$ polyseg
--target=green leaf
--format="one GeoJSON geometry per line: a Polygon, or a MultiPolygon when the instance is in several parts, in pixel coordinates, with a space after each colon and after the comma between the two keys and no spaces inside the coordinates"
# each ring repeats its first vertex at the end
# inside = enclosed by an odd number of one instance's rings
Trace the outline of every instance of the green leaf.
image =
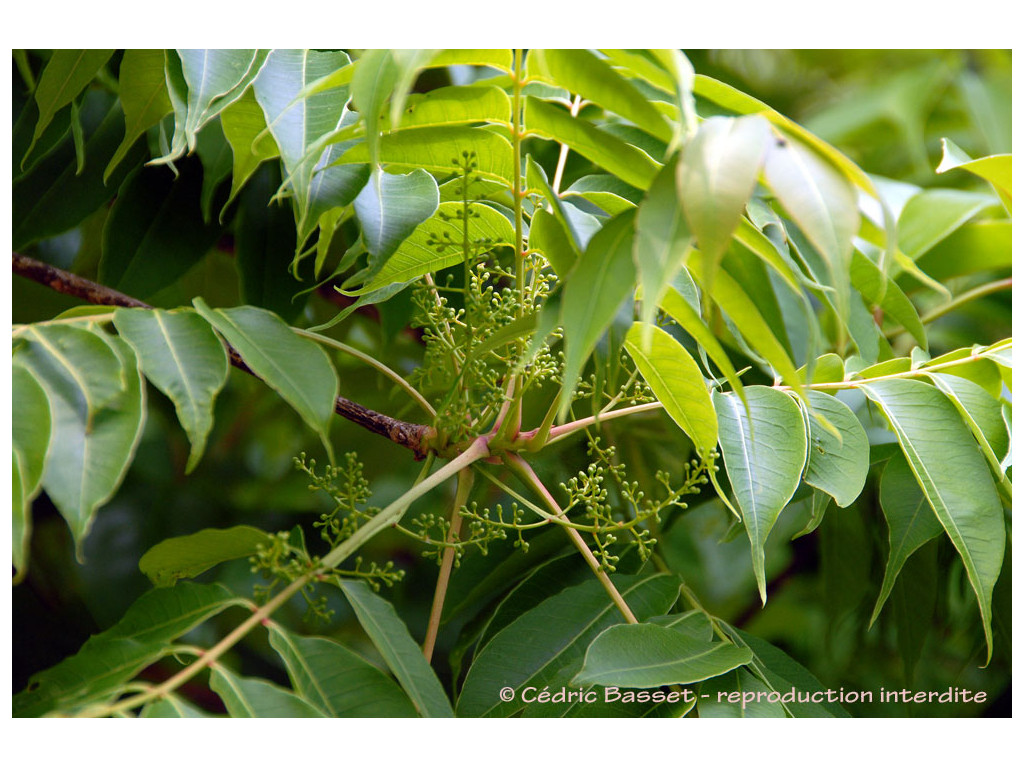
{"type": "Polygon", "coordinates": [[[903,379],[894,379],[866,384],[860,387],[882,410],[896,434],[903,452],[928,501],[964,563],[968,578],[977,597],[988,647],[988,660],[992,654],[991,595],[1002,565],[1005,543],[1005,530],[1002,509],[993,481],[984,460],[955,407],[940,391],[922,382],[903,379]]]}
{"type": "Polygon", "coordinates": [[[856,191],[850,181],[811,149],[798,142],[782,139],[771,145],[765,160],[765,179],[785,210],[825,259],[829,269],[829,283],[835,290],[835,297],[841,318],[845,321],[848,316],[849,276],[853,237],[858,233],[860,219],[856,191]]]}
{"type": "Polygon", "coordinates": [[[276,623],[269,626],[270,643],[283,660],[296,693],[321,711],[332,717],[414,717],[418,714],[409,699],[392,679],[343,645],[327,638],[305,637],[287,632],[276,623]]]}
{"type": "Polygon", "coordinates": [[[122,136],[123,120],[118,101],[98,91],[86,93],[81,110],[85,139],[85,167],[79,171],[74,147],[67,141],[15,182],[12,193],[12,246],[17,251],[37,240],[62,233],[78,225],[88,216],[106,204],[117,192],[118,188],[131,168],[145,159],[145,147],[140,143],[134,144],[124,163],[104,181],[104,169],[116,150],[122,136]]]}
{"type": "MultiPolygon", "coordinates": [[[[428,273],[459,264],[464,260],[463,241],[462,202],[441,203],[435,214],[419,225],[399,247],[369,283],[354,291],[342,291],[348,295],[364,295],[395,283],[404,283],[428,273]]],[[[486,241],[490,247],[511,245],[515,238],[512,226],[506,217],[493,208],[482,203],[470,203],[469,239],[471,243],[486,241]]]]}
{"type": "Polygon", "coordinates": [[[113,49],[58,49],[53,52],[42,73],[34,95],[39,113],[32,140],[25,154],[27,157],[58,111],[72,102],[92,80],[96,73],[110,58],[114,53],[113,49]]]}
{"type": "Polygon", "coordinates": [[[714,450],[718,440],[718,426],[715,410],[704,379],[697,365],[683,346],[664,330],[637,322],[633,324],[626,336],[625,347],[645,380],[669,415],[693,442],[699,454],[704,457],[714,450]],[[646,334],[650,339],[649,347],[644,351],[643,339],[646,334]]]}
{"type": "Polygon", "coordinates": [[[608,62],[583,49],[531,49],[527,56],[526,65],[529,78],[561,87],[630,121],[643,130],[665,141],[672,139],[672,128],[664,117],[632,83],[615,71],[608,62]]]}
{"type": "Polygon", "coordinates": [[[794,540],[813,533],[821,524],[832,500],[828,494],[818,490],[813,490],[810,499],[810,514],[809,519],[805,527],[792,536],[790,540],[794,540]]]}
{"type": "Polygon", "coordinates": [[[539,251],[545,258],[559,277],[563,278],[567,276],[577,261],[577,251],[565,228],[556,215],[544,209],[538,209],[531,218],[528,245],[529,249],[539,251]]]}
{"type": "Polygon", "coordinates": [[[401,117],[401,129],[483,122],[508,124],[511,111],[511,103],[507,93],[495,86],[469,86],[441,87],[426,94],[410,97],[401,117]]]}
{"type": "MultiPolygon", "coordinates": [[[[684,218],[676,191],[676,162],[674,158],[659,171],[638,210],[636,218],[636,233],[633,246],[633,253],[643,294],[642,320],[649,329],[655,318],[657,308],[675,275],[681,268],[693,238],[684,218]]],[[[651,341],[650,333],[646,333],[642,338],[642,347],[646,349],[651,341]]]]}
{"type": "Polygon", "coordinates": [[[636,206],[642,199],[641,193],[633,187],[629,185],[610,174],[591,174],[580,178],[573,182],[561,195],[566,198],[576,196],[581,197],[613,216],[636,206]]]}
{"type": "Polygon", "coordinates": [[[901,455],[895,455],[887,463],[880,480],[879,498],[889,531],[889,553],[881,590],[870,619],[870,625],[877,619],[907,559],[920,547],[943,532],[943,528],[921,489],[911,468],[901,455]]]}
{"type": "Polygon", "coordinates": [[[287,202],[273,200],[281,178],[276,166],[272,165],[260,169],[241,195],[235,221],[235,251],[239,275],[242,301],[274,312],[287,321],[294,321],[303,310],[306,300],[302,290],[307,287],[300,278],[309,276],[310,269],[302,269],[297,276],[290,268],[294,260],[297,233],[293,212],[287,202]]]}
{"type": "Polygon", "coordinates": [[[172,694],[168,694],[148,704],[140,712],[139,717],[146,718],[203,718],[212,716],[204,710],[199,709],[180,697],[172,694]]]}
{"type": "Polygon", "coordinates": [[[325,351],[314,342],[296,335],[273,313],[254,307],[244,306],[227,309],[212,309],[198,296],[193,302],[197,310],[239,353],[248,366],[298,412],[307,425],[319,434],[329,457],[333,454],[329,440],[329,427],[338,392],[338,377],[325,351]]]}
{"type": "Polygon", "coordinates": [[[744,207],[754,190],[771,137],[769,126],[762,116],[754,115],[742,118],[711,117],[703,122],[695,135],[683,149],[677,171],[678,195],[691,228],[709,265],[717,263],[730,241],[743,213],[744,207]]]}
{"type": "Polygon", "coordinates": [[[786,717],[787,713],[781,702],[773,701],[769,696],[777,695],[769,686],[754,676],[744,668],[740,668],[701,684],[697,705],[700,718],[779,718],[786,717]]]}
{"type": "Polygon", "coordinates": [[[183,127],[186,145],[191,153],[196,147],[196,137],[200,130],[222,110],[240,97],[260,73],[267,60],[269,51],[253,49],[178,49],[183,78],[187,86],[187,112],[183,127]]]}
{"type": "Polygon", "coordinates": [[[1005,473],[1001,465],[1002,460],[1006,457],[1010,447],[1010,435],[1002,415],[1002,407],[998,401],[978,385],[968,379],[945,373],[933,373],[929,377],[937,388],[944,393],[956,407],[977,441],[996,478],[1001,481],[1005,479],[1005,473]]]}
{"type": "Polygon", "coordinates": [[[38,493],[41,486],[51,434],[51,419],[50,408],[46,393],[28,370],[20,365],[13,365],[11,382],[12,402],[11,406],[13,463],[12,502],[13,528],[12,532],[13,560],[17,581],[23,578],[28,563],[29,545],[31,530],[31,502],[38,493]]]}
{"type": "Polygon", "coordinates": [[[584,213],[563,200],[550,185],[544,168],[529,154],[526,159],[526,172],[527,194],[538,192],[543,196],[551,212],[570,236],[575,257],[586,248],[593,231],[601,227],[596,218],[584,213]]]}
{"type": "MultiPolygon", "coordinates": [[[[527,687],[535,687],[538,691],[547,686],[555,689],[568,684],[582,666],[586,650],[591,641],[609,626],[622,623],[622,618],[601,585],[592,579],[582,584],[566,589],[518,617],[491,639],[475,658],[461,691],[457,708],[462,717],[509,716],[524,709],[541,711],[542,705],[527,705],[519,699],[527,687]],[[514,701],[503,702],[497,694],[505,686],[515,689],[514,701]]],[[[679,581],[670,575],[628,577],[613,576],[612,580],[639,620],[664,613],[677,600],[679,581]]],[[[556,714],[564,714],[564,706],[556,714]]]]}
{"type": "Polygon", "coordinates": [[[754,571],[762,601],[767,601],[764,568],[764,545],[781,511],[791,499],[799,483],[807,458],[807,440],[802,414],[795,401],[781,391],[765,386],[747,386],[746,390],[747,410],[737,396],[729,393],[714,393],[713,400],[719,423],[719,439],[726,470],[740,509],[751,546],[754,571]]]}
{"type": "Polygon", "coordinates": [[[113,496],[128,469],[141,436],[145,418],[145,387],[134,353],[126,343],[108,335],[68,326],[31,326],[22,335],[29,344],[15,355],[16,360],[30,370],[47,393],[52,419],[50,448],[42,485],[69,525],[80,557],[82,543],[90,528],[96,510],[113,496]]]}
{"type": "Polygon", "coordinates": [[[354,210],[362,231],[363,242],[375,261],[381,263],[393,254],[400,244],[408,238],[418,226],[433,215],[437,210],[439,202],[438,186],[432,175],[421,169],[402,175],[383,173],[379,168],[372,171],[368,183],[354,200],[354,210]]]}
{"type": "Polygon", "coordinates": [[[375,166],[379,163],[378,155],[381,111],[394,90],[399,74],[398,65],[391,51],[387,49],[366,50],[356,62],[351,84],[353,105],[358,111],[366,126],[367,144],[371,164],[375,166]]]}
{"type": "Polygon", "coordinates": [[[1012,180],[1012,154],[1000,154],[976,159],[972,159],[950,139],[942,138],[943,157],[935,173],[943,173],[956,168],[966,170],[991,183],[1003,201],[1007,211],[1011,212],[1012,180]]]}
{"type": "MultiPolygon", "coordinates": [[[[803,396],[802,382],[788,353],[765,320],[754,301],[746,294],[741,286],[727,271],[723,270],[716,275],[711,290],[712,298],[727,315],[759,354],[773,367],[787,384],[803,396]]],[[[691,256],[687,265],[701,287],[707,290],[708,284],[703,268],[702,260],[691,256]]]]}
{"type": "Polygon", "coordinates": [[[233,157],[231,147],[224,134],[220,120],[216,119],[207,124],[197,137],[196,153],[202,162],[202,187],[200,195],[200,206],[205,223],[211,220],[214,195],[221,184],[231,174],[233,166],[233,157]]]}
{"type": "Polygon", "coordinates": [[[273,540],[271,535],[259,529],[241,525],[226,529],[205,529],[192,534],[167,539],[150,548],[139,561],[139,569],[158,587],[173,586],[178,580],[194,578],[218,564],[254,555],[263,547],[269,547],[273,540]]]}
{"type": "Polygon", "coordinates": [[[306,234],[312,231],[320,214],[311,212],[313,196],[312,187],[316,175],[319,185],[340,186],[347,193],[341,196],[348,204],[362,185],[351,188],[356,180],[365,180],[362,169],[329,168],[340,148],[322,148],[325,138],[342,125],[348,89],[333,89],[303,98],[297,98],[304,87],[323,76],[340,69],[350,61],[344,52],[322,52],[286,49],[274,49],[253,85],[256,99],[264,113],[267,125],[278,147],[287,175],[286,186],[290,187],[293,195],[300,240],[304,242],[306,234]]]}
{"type": "Polygon", "coordinates": [[[839,508],[848,507],[859,496],[866,480],[869,464],[869,448],[867,436],[859,421],[850,409],[839,399],[821,392],[809,391],[807,395],[807,407],[815,412],[808,415],[809,439],[808,461],[804,479],[806,483],[827,493],[834,498],[839,508]],[[822,425],[818,417],[824,418],[840,435],[841,439],[822,425]]]}
{"type": "Polygon", "coordinates": [[[938,243],[946,238],[980,212],[991,205],[993,201],[989,195],[950,189],[931,189],[922,191],[910,198],[901,211],[898,222],[899,247],[907,256],[915,261],[938,243]]]}
{"type": "Polygon", "coordinates": [[[936,280],[947,280],[952,277],[1012,268],[1012,223],[1009,219],[972,222],[961,227],[922,256],[916,266],[936,280]]]}
{"type": "Polygon", "coordinates": [[[205,321],[190,310],[151,310],[118,308],[114,316],[114,323],[119,333],[135,350],[143,372],[153,385],[174,402],[179,421],[187,433],[192,447],[186,469],[189,474],[202,456],[213,421],[213,401],[227,380],[229,365],[224,347],[205,321]]]}
{"type": "Polygon", "coordinates": [[[439,681],[406,627],[390,603],[373,593],[365,582],[338,579],[336,583],[341,588],[353,609],[360,623],[408,695],[419,714],[424,717],[453,717],[451,705],[439,681]]]}
{"type": "Polygon", "coordinates": [[[859,252],[854,252],[851,264],[850,277],[854,288],[869,302],[877,304],[877,297],[881,296],[881,306],[884,312],[904,327],[913,337],[923,350],[928,348],[928,339],[922,322],[916,308],[903,291],[891,278],[886,277],[879,267],[865,255],[859,252]]]}
{"type": "Polygon", "coordinates": [[[673,684],[688,684],[720,675],[752,660],[751,650],[724,642],[714,643],[695,639],[669,628],[645,623],[614,626],[604,630],[588,647],[583,667],[572,684],[649,688],[673,684]]]}
{"type": "Polygon", "coordinates": [[[646,153],[585,121],[572,117],[567,111],[534,97],[527,96],[524,114],[524,124],[528,133],[565,144],[586,158],[638,189],[646,189],[651,183],[659,168],[658,164],[646,153]]]}
{"type": "Polygon", "coordinates": [[[125,126],[124,138],[106,168],[103,178],[105,182],[138,138],[173,110],[167,90],[164,51],[159,49],[130,49],[125,51],[119,67],[118,93],[124,114],[125,126]]]}
{"type": "MultiPolygon", "coordinates": [[[[380,161],[389,164],[395,169],[413,170],[420,169],[446,174],[456,172],[463,151],[474,153],[477,166],[474,170],[482,177],[501,181],[511,187],[513,176],[511,144],[504,137],[485,129],[457,126],[413,128],[382,136],[380,146],[380,161]]],[[[363,142],[345,152],[335,164],[366,163],[370,158],[367,144],[363,142]]]]}
{"type": "Polygon", "coordinates": [[[255,97],[253,89],[248,89],[244,94],[221,113],[221,124],[226,138],[231,147],[233,157],[232,180],[232,188],[225,208],[235,197],[260,164],[280,155],[273,135],[267,130],[266,119],[262,109],[255,97]]]}
{"type": "Polygon", "coordinates": [[[200,206],[201,176],[194,163],[188,165],[176,180],[166,168],[140,168],[122,187],[104,226],[102,255],[99,266],[99,280],[107,286],[139,298],[148,298],[177,280],[202,259],[220,236],[220,224],[205,224],[200,206]]]}
{"type": "Polygon", "coordinates": [[[513,67],[513,54],[511,49],[450,49],[439,52],[430,60],[429,67],[466,66],[478,66],[491,67],[511,74],[513,67]]]}
{"type": "Polygon", "coordinates": [[[219,584],[209,585],[182,583],[172,588],[150,590],[134,602],[122,619],[109,629],[90,638],[77,653],[52,667],[31,677],[27,689],[14,697],[13,706],[15,717],[36,717],[48,714],[71,714],[88,704],[115,698],[126,683],[147,666],[170,651],[170,642],[228,607],[246,603],[219,584]]]}
{"type": "Polygon", "coordinates": [[[297,696],[292,692],[259,678],[249,678],[235,675],[220,664],[215,664],[210,677],[210,687],[223,701],[229,715],[234,718],[289,718],[326,717],[326,714],[297,696]]]}
{"type": "Polygon", "coordinates": [[[708,354],[725,376],[730,384],[745,403],[744,388],[727,354],[711,331],[703,321],[698,312],[675,287],[669,287],[660,303],[661,309],[676,321],[708,354]]]}
{"type": "Polygon", "coordinates": [[[633,229],[633,212],[626,212],[609,221],[590,241],[585,252],[565,281],[565,289],[561,307],[561,324],[565,329],[565,368],[560,400],[560,412],[564,415],[567,410],[584,365],[598,341],[617,314],[619,307],[633,291],[635,269],[632,257],[633,229]]]}
{"type": "Polygon", "coordinates": [[[825,688],[815,676],[781,650],[760,638],[725,624],[725,631],[734,642],[751,650],[753,654],[753,661],[748,666],[770,689],[782,695],[805,694],[805,700],[781,700],[787,713],[794,717],[850,717],[842,706],[828,701],[825,688]],[[807,701],[816,694],[817,703],[813,700],[807,701]]]}
{"type": "Polygon", "coordinates": [[[696,640],[710,642],[713,636],[713,627],[707,614],[696,608],[687,612],[653,617],[647,620],[647,623],[669,628],[696,640]]]}

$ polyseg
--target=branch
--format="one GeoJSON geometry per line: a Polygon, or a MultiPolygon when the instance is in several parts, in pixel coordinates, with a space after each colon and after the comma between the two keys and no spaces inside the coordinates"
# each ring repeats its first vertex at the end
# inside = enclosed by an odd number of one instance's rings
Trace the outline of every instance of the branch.
{"type": "MultiPolygon", "coordinates": [[[[74,274],[24,255],[12,253],[12,272],[46,286],[59,293],[80,298],[87,302],[98,305],[152,309],[150,305],[132,297],[74,274]]],[[[358,403],[339,396],[335,404],[335,413],[364,428],[414,452],[417,459],[423,459],[429,451],[428,442],[435,433],[433,428],[427,425],[404,422],[366,408],[358,403]]],[[[237,350],[226,344],[231,364],[240,370],[259,378],[245,363],[237,350]]]]}

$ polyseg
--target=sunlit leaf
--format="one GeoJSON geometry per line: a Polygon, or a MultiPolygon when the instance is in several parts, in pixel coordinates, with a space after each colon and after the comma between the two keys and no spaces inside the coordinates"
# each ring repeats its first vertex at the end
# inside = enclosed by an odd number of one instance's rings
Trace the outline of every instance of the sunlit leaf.
{"type": "Polygon", "coordinates": [[[128,151],[139,137],[173,110],[167,91],[164,51],[157,49],[130,49],[125,51],[119,67],[119,95],[125,118],[125,131],[123,141],[104,171],[105,182],[117,165],[123,160],[128,151]]]}
{"type": "Polygon", "coordinates": [[[395,249],[424,221],[434,214],[437,209],[439,201],[437,184],[433,177],[422,169],[403,175],[384,173],[378,168],[372,171],[368,182],[354,201],[355,214],[361,226],[363,241],[374,260],[381,263],[394,253],[395,249]]]}
{"type": "Polygon", "coordinates": [[[942,138],[943,157],[935,172],[943,173],[956,168],[968,171],[991,183],[1006,206],[1008,212],[1011,211],[1012,193],[1012,154],[1001,154],[975,159],[971,158],[949,138],[942,138]]]}
{"type": "Polygon", "coordinates": [[[820,417],[825,419],[840,435],[841,439],[824,427],[814,415],[808,415],[810,435],[808,462],[804,479],[807,484],[824,491],[834,498],[839,507],[847,507],[859,496],[866,480],[869,464],[869,447],[867,437],[859,421],[850,409],[839,399],[821,392],[809,391],[807,395],[807,407],[820,417]]]}
{"type": "Polygon", "coordinates": [[[664,330],[654,327],[644,328],[644,324],[638,322],[633,324],[626,337],[625,347],[642,375],[667,412],[692,441],[700,455],[706,455],[715,448],[718,441],[718,425],[714,407],[704,379],[697,365],[683,346],[664,330]],[[650,341],[647,347],[642,346],[645,332],[650,341]]]}
{"type": "Polygon", "coordinates": [[[232,149],[233,158],[232,179],[232,187],[228,202],[233,199],[262,162],[278,156],[279,152],[273,135],[266,130],[266,119],[252,89],[248,89],[244,94],[221,113],[221,124],[225,135],[232,149]]]}

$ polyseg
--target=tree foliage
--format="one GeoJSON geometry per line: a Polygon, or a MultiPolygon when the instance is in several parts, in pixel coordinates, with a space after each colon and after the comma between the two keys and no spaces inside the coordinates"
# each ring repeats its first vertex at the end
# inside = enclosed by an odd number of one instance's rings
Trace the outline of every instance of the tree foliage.
{"type": "Polygon", "coordinates": [[[184,50],[18,51],[14,106],[13,551],[16,649],[14,715],[269,716],[722,716],[979,715],[1007,689],[1009,677],[1012,343],[1009,333],[1011,162],[1007,129],[1009,61],[999,53],[887,54],[633,50],[184,50]],[[952,686],[984,694],[954,703],[886,698],[882,690],[936,691],[952,686]],[[829,696],[843,687],[873,698],[829,696]]]}

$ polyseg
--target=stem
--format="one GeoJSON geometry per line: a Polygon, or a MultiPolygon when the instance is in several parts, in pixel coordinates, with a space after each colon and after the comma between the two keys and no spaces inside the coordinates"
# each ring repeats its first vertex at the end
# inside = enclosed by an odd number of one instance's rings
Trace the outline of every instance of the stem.
{"type": "Polygon", "coordinates": [[[656,401],[628,407],[606,413],[588,417],[550,428],[550,438],[547,442],[548,446],[581,430],[599,423],[623,416],[655,410],[663,408],[662,403],[656,401]]]}
{"type": "MultiPolygon", "coordinates": [[[[580,552],[614,603],[628,623],[639,623],[628,605],[583,539],[581,534],[573,528],[565,527],[566,532],[574,545],[580,552]]],[[[556,517],[565,519],[565,514],[554,498],[536,475],[530,465],[517,454],[505,454],[506,462],[545,502],[556,517]]]]}
{"type": "Polygon", "coordinates": [[[311,339],[321,344],[333,347],[368,364],[392,380],[404,390],[432,417],[436,417],[436,412],[429,402],[399,374],[376,358],[341,342],[311,331],[292,327],[291,330],[298,335],[311,339]]]}
{"type": "Polygon", "coordinates": [[[293,582],[264,605],[255,611],[242,623],[215,645],[201,655],[192,663],[160,685],[145,692],[123,699],[103,708],[92,710],[84,710],[76,716],[81,717],[103,717],[136,708],[172,692],[213,663],[239,641],[256,626],[264,622],[271,614],[285,603],[313,578],[314,573],[309,573],[293,582]]]}
{"type": "MultiPolygon", "coordinates": [[[[423,648],[424,655],[428,663],[431,661],[439,628],[445,598],[455,558],[455,547],[449,547],[444,550],[423,648]]],[[[468,500],[474,477],[472,469],[466,468],[459,471],[457,489],[450,522],[450,527],[447,539],[450,545],[458,540],[462,521],[461,510],[468,500]]]]}
{"type": "MultiPolygon", "coordinates": [[[[555,171],[552,183],[552,188],[555,194],[558,195],[569,150],[568,145],[563,143],[560,147],[560,152],[555,171]]],[[[576,95],[570,109],[570,113],[572,117],[577,117],[581,103],[581,99],[580,95],[576,95]]]]}
{"type": "MultiPolygon", "coordinates": [[[[928,324],[954,311],[964,305],[974,300],[1000,291],[1012,289],[1012,276],[978,286],[961,294],[948,303],[936,308],[921,317],[922,324],[928,324]]],[[[901,328],[889,332],[886,337],[890,339],[907,332],[901,328]]]]}
{"type": "MultiPolygon", "coordinates": [[[[132,297],[32,258],[12,252],[12,272],[47,286],[60,293],[76,297],[97,305],[152,309],[152,306],[132,297]]],[[[364,428],[413,451],[417,458],[426,457],[429,448],[428,442],[435,434],[434,428],[426,425],[404,422],[371,410],[358,403],[339,396],[335,402],[335,413],[364,428]]],[[[232,346],[226,345],[231,365],[258,378],[232,346]]]]}

